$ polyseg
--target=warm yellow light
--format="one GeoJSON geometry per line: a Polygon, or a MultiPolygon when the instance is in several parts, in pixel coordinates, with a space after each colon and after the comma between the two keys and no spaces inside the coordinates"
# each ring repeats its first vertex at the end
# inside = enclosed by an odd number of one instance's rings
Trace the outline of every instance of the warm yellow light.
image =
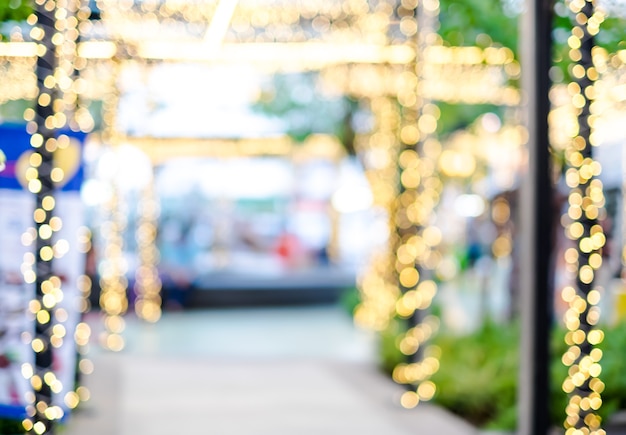
{"type": "Polygon", "coordinates": [[[116,352],[121,351],[124,347],[125,345],[124,340],[120,335],[116,334],[111,334],[106,337],[106,341],[105,343],[106,347],[112,351],[116,352]]]}
{"type": "Polygon", "coordinates": [[[451,150],[446,150],[442,152],[439,164],[440,168],[444,174],[453,177],[468,177],[474,173],[476,168],[476,162],[474,156],[468,153],[458,152],[451,150]]]}
{"type": "Polygon", "coordinates": [[[436,387],[434,383],[430,381],[423,381],[419,386],[417,390],[417,394],[418,394],[420,399],[424,401],[430,401],[434,396],[436,391],[436,387]]]}
{"type": "Polygon", "coordinates": [[[47,324],[50,320],[50,315],[47,311],[43,310],[39,310],[36,315],[37,321],[41,324],[47,324]]]}
{"type": "Polygon", "coordinates": [[[73,409],[77,407],[80,401],[80,400],[77,393],[72,391],[67,393],[64,397],[64,403],[69,407],[67,408],[73,409]]]}
{"type": "MultiPolygon", "coordinates": [[[[603,64],[607,60],[595,48],[591,51],[598,68],[582,63],[584,48],[582,42],[587,34],[596,35],[604,16],[591,8],[591,16],[586,15],[589,11],[583,9],[587,4],[587,0],[573,0],[567,4],[574,15],[574,26],[567,41],[570,48],[569,57],[572,62],[570,71],[575,80],[567,86],[571,107],[578,118],[572,120],[567,130],[570,136],[564,148],[567,166],[566,185],[572,189],[569,194],[569,211],[561,220],[567,227],[566,235],[578,245],[566,251],[565,259],[583,284],[593,284],[595,273],[602,265],[602,255],[600,251],[606,242],[602,227],[592,222],[598,218],[605,204],[602,183],[597,178],[602,170],[601,165],[586,154],[590,147],[596,145],[598,140],[594,131],[598,125],[598,105],[593,101],[601,95],[599,71],[605,71],[603,64]],[[591,133],[579,126],[582,121],[592,128],[591,133]],[[591,83],[576,79],[590,78],[591,83]],[[585,114],[583,108],[589,108],[590,115],[585,114]]],[[[564,339],[568,344],[572,345],[562,359],[563,363],[570,366],[568,377],[563,384],[563,390],[570,395],[565,422],[566,434],[595,434],[599,432],[600,420],[594,412],[598,410],[603,402],[594,388],[601,388],[602,383],[597,378],[601,373],[600,360],[603,352],[593,347],[587,356],[582,353],[585,341],[593,346],[601,342],[604,335],[601,330],[593,329],[585,333],[588,327],[598,324],[600,315],[597,305],[600,301],[600,292],[596,290],[587,291],[584,286],[579,290],[569,287],[562,292],[563,300],[569,304],[564,320],[569,331],[564,339]]]]}
{"type": "Polygon", "coordinates": [[[46,427],[44,423],[40,421],[34,423],[33,428],[34,432],[39,435],[41,435],[46,431],[46,427]]]}
{"type": "Polygon", "coordinates": [[[115,43],[110,41],[85,41],[78,44],[78,56],[83,58],[98,59],[110,59],[115,55],[117,51],[117,47],[115,43]]]}
{"type": "Polygon", "coordinates": [[[44,345],[43,341],[41,339],[37,338],[38,339],[34,339],[31,343],[31,346],[35,352],[39,353],[39,352],[43,351],[45,346],[44,345]]]}
{"type": "Polygon", "coordinates": [[[208,52],[203,42],[182,44],[175,42],[166,42],[160,41],[156,43],[148,41],[141,43],[138,47],[139,56],[145,59],[177,61],[215,62],[236,63],[241,62],[263,64],[272,64],[289,62],[300,65],[307,65],[317,69],[321,67],[336,64],[356,63],[373,64],[404,64],[411,61],[415,54],[414,50],[406,45],[389,46],[381,45],[353,44],[331,44],[319,42],[284,43],[265,43],[235,44],[229,43],[223,44],[219,51],[208,52]]]}
{"type": "Polygon", "coordinates": [[[415,408],[419,403],[419,397],[417,393],[410,391],[406,391],[401,397],[400,402],[403,407],[408,409],[415,408]]]}

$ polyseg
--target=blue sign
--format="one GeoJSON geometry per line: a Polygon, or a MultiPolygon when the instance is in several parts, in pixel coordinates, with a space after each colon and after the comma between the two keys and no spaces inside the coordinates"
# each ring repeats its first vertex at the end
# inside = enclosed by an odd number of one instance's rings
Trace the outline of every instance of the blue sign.
{"type": "MultiPolygon", "coordinates": [[[[29,165],[29,157],[34,150],[30,143],[31,135],[27,133],[25,124],[0,123],[0,148],[6,156],[6,168],[0,174],[0,189],[11,189],[22,190],[26,188],[25,171],[29,165]]],[[[55,165],[63,169],[66,178],[58,187],[63,191],[79,191],[83,181],[84,175],[82,160],[82,148],[86,135],[85,133],[62,130],[58,133],[70,137],[70,145],[55,152],[55,165]]]]}

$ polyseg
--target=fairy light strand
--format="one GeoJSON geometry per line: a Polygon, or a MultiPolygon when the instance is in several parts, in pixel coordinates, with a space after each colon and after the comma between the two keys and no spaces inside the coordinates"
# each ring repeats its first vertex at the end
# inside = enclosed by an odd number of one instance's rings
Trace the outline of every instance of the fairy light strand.
{"type": "MultiPolygon", "coordinates": [[[[424,51],[438,40],[435,29],[439,11],[439,2],[435,0],[423,0],[413,3],[412,16],[416,23],[415,41],[417,45],[415,61],[405,74],[410,74],[414,86],[397,95],[402,114],[399,136],[402,147],[398,160],[400,171],[400,193],[396,200],[395,225],[397,236],[394,252],[397,282],[401,290],[396,305],[396,316],[409,320],[409,327],[399,338],[399,350],[408,357],[409,362],[400,364],[393,370],[393,380],[411,387],[400,398],[402,407],[412,408],[421,402],[431,400],[437,388],[429,379],[439,368],[437,349],[426,345],[438,328],[438,318],[426,313],[437,291],[437,284],[430,277],[430,272],[435,266],[439,255],[437,248],[441,240],[441,232],[433,223],[434,210],[439,200],[441,185],[436,169],[441,146],[434,137],[439,116],[439,109],[427,99],[422,91],[424,76],[422,59],[424,51]]],[[[402,2],[401,10],[406,9],[407,2],[402,2]]]]}
{"type": "Polygon", "coordinates": [[[26,174],[28,189],[36,198],[33,216],[35,226],[31,236],[35,247],[34,258],[27,256],[24,270],[26,282],[35,282],[36,296],[28,305],[35,323],[31,346],[35,353],[34,366],[23,364],[22,373],[30,382],[34,393],[27,398],[27,417],[23,422],[24,429],[37,434],[54,433],[54,421],[61,419],[64,413],[61,407],[55,404],[54,396],[64,390],[54,371],[53,360],[54,349],[63,346],[66,330],[67,311],[56,306],[63,300],[62,279],[53,271],[53,260],[63,257],[65,251],[62,239],[56,242],[54,234],[62,228],[61,219],[55,215],[56,202],[55,195],[56,185],[63,182],[66,176],[61,167],[55,165],[54,155],[56,151],[69,146],[69,137],[57,132],[67,125],[67,110],[71,105],[71,96],[67,102],[64,97],[74,84],[67,71],[72,69],[71,53],[75,52],[75,45],[78,34],[74,22],[75,2],[69,1],[54,2],[37,0],[34,13],[27,20],[32,27],[30,35],[37,44],[37,60],[36,69],[38,92],[35,109],[26,111],[27,130],[31,135],[30,143],[33,149],[26,174]],[[35,266],[29,270],[28,263],[35,266]]]}
{"type": "Polygon", "coordinates": [[[110,220],[101,226],[101,230],[105,252],[99,266],[101,291],[100,298],[100,305],[104,315],[104,322],[105,330],[101,338],[101,344],[106,348],[113,351],[118,351],[124,348],[124,340],[121,334],[125,328],[125,322],[123,316],[128,308],[127,290],[128,284],[126,276],[127,265],[123,255],[123,239],[122,235],[126,227],[126,219],[120,208],[118,193],[114,191],[106,209],[111,213],[110,220]]]}
{"type": "Polygon", "coordinates": [[[154,194],[154,187],[150,183],[142,193],[142,198],[139,205],[139,221],[136,231],[136,236],[139,264],[135,274],[135,284],[134,288],[136,296],[135,305],[135,311],[138,317],[152,323],[157,322],[161,315],[161,297],[160,293],[162,285],[158,272],[157,266],[159,259],[159,254],[156,244],[156,239],[159,210],[159,205],[154,194]]]}
{"type": "MultiPolygon", "coordinates": [[[[101,345],[107,349],[118,352],[124,348],[125,342],[122,333],[125,328],[124,314],[128,311],[128,280],[126,276],[128,266],[123,253],[124,246],[123,235],[127,225],[127,220],[121,199],[120,190],[116,180],[110,180],[111,196],[103,211],[107,214],[101,227],[101,235],[103,247],[103,256],[99,264],[101,293],[100,297],[100,306],[104,316],[104,323],[105,329],[101,336],[101,345]]],[[[108,147],[110,152],[116,152],[118,141],[118,135],[116,129],[116,117],[119,94],[115,92],[107,96],[103,105],[103,141],[108,147]]],[[[111,61],[113,73],[109,79],[115,83],[119,76],[120,60],[117,56],[111,61]]]]}
{"type": "MultiPolygon", "coordinates": [[[[387,215],[387,227],[390,231],[394,226],[392,209],[397,193],[396,185],[397,175],[396,157],[399,151],[399,144],[395,137],[400,118],[395,99],[387,96],[378,96],[369,100],[369,107],[375,121],[372,132],[356,136],[355,146],[364,163],[366,177],[372,191],[374,208],[387,215]]],[[[361,302],[355,311],[355,321],[359,326],[376,331],[382,331],[386,329],[395,312],[395,306],[399,291],[393,272],[392,251],[393,239],[391,239],[372,256],[369,267],[359,278],[358,284],[361,297],[361,302]]],[[[393,233],[389,232],[389,236],[393,238],[393,233]]]]}
{"type": "Polygon", "coordinates": [[[593,147],[598,145],[592,131],[593,102],[595,97],[595,85],[598,75],[593,63],[592,54],[595,37],[604,18],[602,12],[595,10],[593,2],[585,0],[572,0],[567,4],[574,18],[574,25],[568,41],[571,64],[570,70],[573,80],[568,86],[572,105],[576,112],[578,127],[565,151],[567,167],[566,182],[569,188],[567,215],[562,219],[567,222],[566,235],[576,245],[565,252],[566,263],[575,274],[574,284],[563,289],[562,296],[568,307],[564,319],[567,330],[565,341],[569,347],[561,360],[568,368],[568,375],[562,385],[563,391],[569,395],[564,424],[566,435],[588,434],[593,435],[605,435],[598,412],[602,404],[601,393],[605,387],[600,379],[602,351],[594,347],[604,339],[603,331],[596,326],[600,316],[598,304],[600,300],[600,291],[595,285],[595,276],[602,263],[602,249],[606,241],[605,235],[599,222],[604,214],[604,199],[602,182],[597,178],[601,171],[599,163],[593,159],[593,147]]]}

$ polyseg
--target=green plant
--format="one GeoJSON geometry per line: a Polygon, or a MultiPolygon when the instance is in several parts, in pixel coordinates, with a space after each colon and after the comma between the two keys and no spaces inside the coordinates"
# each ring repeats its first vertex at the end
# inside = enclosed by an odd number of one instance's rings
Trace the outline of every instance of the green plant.
{"type": "Polygon", "coordinates": [[[275,74],[271,80],[266,83],[258,101],[253,106],[254,110],[267,115],[280,118],[287,122],[286,133],[298,143],[304,142],[308,137],[314,134],[327,134],[336,136],[348,154],[355,155],[353,118],[358,108],[357,102],[345,95],[337,95],[323,91],[318,73],[308,72],[306,73],[295,73],[275,74]]]}
{"type": "Polygon", "coordinates": [[[515,410],[519,348],[514,344],[518,342],[519,330],[515,324],[507,325],[497,325],[492,322],[486,322],[479,330],[471,334],[460,337],[449,334],[441,334],[433,342],[441,349],[440,369],[432,378],[438,388],[435,402],[466,419],[477,426],[504,429],[515,429],[515,410]]]}
{"type": "MultiPolygon", "coordinates": [[[[488,321],[481,328],[469,334],[461,336],[444,331],[434,338],[432,343],[441,349],[440,368],[431,378],[437,386],[434,402],[481,428],[513,430],[517,427],[517,390],[519,371],[519,327],[518,323],[498,324],[488,321]]],[[[604,328],[606,338],[598,347],[603,351],[601,380],[607,385],[602,393],[603,405],[598,414],[606,421],[617,410],[626,409],[626,373],[623,369],[623,353],[626,348],[626,323],[604,328]]],[[[568,397],[562,390],[562,383],[567,375],[567,368],[561,363],[561,357],[568,348],[563,339],[565,332],[562,328],[555,328],[551,335],[551,403],[550,408],[552,424],[559,426],[563,424],[568,397]]],[[[381,334],[380,347],[380,358],[383,370],[390,373],[395,365],[405,359],[396,346],[396,338],[405,327],[401,321],[395,321],[381,334]]]]}
{"type": "Polygon", "coordinates": [[[402,354],[399,350],[397,341],[400,334],[408,329],[406,320],[396,318],[392,318],[387,328],[380,333],[379,346],[379,355],[381,367],[384,372],[391,376],[395,367],[401,363],[406,362],[406,356],[402,354]]]}
{"type": "Polygon", "coordinates": [[[0,435],[12,435],[25,434],[25,431],[21,421],[14,420],[8,419],[0,419],[0,435]]]}
{"type": "Polygon", "coordinates": [[[361,302],[360,293],[357,287],[353,285],[353,287],[344,288],[340,295],[339,302],[340,306],[351,316],[353,315],[356,308],[359,304],[361,302]]]}
{"type": "MultiPolygon", "coordinates": [[[[599,411],[600,417],[606,422],[616,411],[626,409],[626,373],[623,369],[623,358],[626,347],[626,322],[603,328],[606,337],[597,347],[603,351],[603,356],[601,361],[602,371],[599,377],[605,385],[605,389],[601,394],[603,404],[599,411]]],[[[563,419],[563,411],[567,403],[567,397],[562,391],[561,385],[567,374],[567,368],[560,362],[561,356],[568,349],[562,338],[566,335],[564,330],[560,329],[553,336],[553,356],[551,373],[552,377],[551,393],[553,398],[552,402],[552,413],[553,421],[560,424],[563,419]]]]}
{"type": "Polygon", "coordinates": [[[33,10],[33,6],[31,1],[18,0],[0,1],[0,22],[11,21],[23,21],[31,14],[33,10]]]}

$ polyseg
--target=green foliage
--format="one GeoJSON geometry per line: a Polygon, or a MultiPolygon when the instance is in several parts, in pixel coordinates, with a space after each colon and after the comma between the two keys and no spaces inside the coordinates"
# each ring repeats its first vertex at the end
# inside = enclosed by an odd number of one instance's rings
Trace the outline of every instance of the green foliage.
{"type": "Polygon", "coordinates": [[[13,21],[23,21],[32,13],[33,9],[32,2],[25,0],[2,0],[0,3],[0,22],[13,21]]]}
{"type": "MultiPolygon", "coordinates": [[[[624,371],[624,354],[626,347],[626,323],[621,323],[604,329],[605,339],[597,347],[603,351],[603,356],[601,361],[602,371],[599,377],[605,385],[605,389],[601,394],[603,404],[599,411],[599,415],[605,422],[616,410],[626,410],[626,371],[624,371]]],[[[554,335],[552,348],[554,356],[552,363],[552,369],[551,373],[553,378],[551,392],[554,398],[552,410],[553,420],[557,418],[563,419],[562,410],[566,407],[567,399],[561,390],[561,384],[567,375],[567,368],[561,363],[560,358],[568,349],[562,338],[566,335],[564,330],[560,330],[554,335]]]]}
{"type": "MultiPolygon", "coordinates": [[[[569,48],[567,41],[570,36],[573,23],[573,18],[569,10],[564,3],[557,2],[555,6],[554,29],[553,33],[554,45],[554,54],[553,59],[555,67],[552,74],[552,79],[555,82],[570,81],[576,80],[571,74],[571,68],[573,65],[569,58],[569,48]]],[[[594,37],[594,44],[605,49],[610,53],[614,53],[619,50],[626,49],[626,27],[622,18],[608,16],[601,25],[599,34],[594,37]]]]}
{"type": "Polygon", "coordinates": [[[27,100],[17,100],[7,101],[0,105],[0,119],[4,121],[11,121],[22,122],[24,112],[27,108],[32,107],[32,102],[27,100]]]}
{"type": "Polygon", "coordinates": [[[499,115],[500,119],[504,119],[504,112],[505,108],[489,104],[454,104],[443,102],[438,102],[437,105],[440,110],[440,117],[437,126],[437,133],[442,137],[461,129],[466,129],[478,119],[482,115],[489,112],[499,115]]]}
{"type": "Polygon", "coordinates": [[[518,341],[518,329],[515,325],[505,326],[486,322],[481,329],[472,334],[460,337],[451,335],[440,335],[434,342],[441,350],[440,369],[432,378],[438,389],[435,402],[466,419],[477,426],[504,429],[514,429],[516,416],[515,408],[517,389],[517,372],[519,356],[518,341]]]}
{"type": "Polygon", "coordinates": [[[395,366],[406,361],[406,356],[401,353],[398,348],[397,342],[399,335],[408,329],[408,324],[406,320],[395,318],[393,318],[387,328],[380,333],[379,348],[379,358],[382,370],[388,374],[391,375],[395,366]]]}
{"type": "Polygon", "coordinates": [[[21,421],[6,419],[0,419],[0,435],[20,435],[26,433],[22,425],[21,421]]]}
{"type": "Polygon", "coordinates": [[[605,340],[598,347],[603,350],[604,355],[601,362],[603,369],[600,379],[605,383],[606,387],[602,395],[604,406],[610,405],[616,409],[622,410],[626,409],[626,372],[624,369],[624,353],[626,350],[626,323],[621,323],[612,328],[605,331],[605,340]]]}
{"type": "MultiPolygon", "coordinates": [[[[510,10],[505,6],[515,2],[508,0],[440,0],[440,26],[439,33],[446,44],[454,46],[473,45],[484,47],[492,44],[507,47],[513,51],[518,59],[520,46],[519,33],[519,11],[510,10]]],[[[553,71],[553,81],[558,82],[565,80],[572,80],[569,69],[570,65],[567,40],[571,33],[573,16],[564,1],[555,1],[553,26],[554,52],[554,63],[556,67],[553,71]]],[[[608,16],[602,24],[599,33],[594,39],[595,44],[605,49],[610,53],[626,48],[626,28],[623,17],[608,16]]]]}
{"type": "Polygon", "coordinates": [[[339,305],[351,316],[353,315],[355,310],[361,301],[360,293],[357,287],[351,287],[344,289],[341,293],[339,301],[339,305]]]}
{"type": "Polygon", "coordinates": [[[453,46],[471,46],[476,45],[484,47],[494,44],[507,47],[516,52],[518,47],[518,17],[513,14],[506,14],[501,0],[440,0],[440,26],[439,33],[445,42],[453,46]]]}
{"type": "MultiPolygon", "coordinates": [[[[487,321],[480,329],[467,335],[461,336],[443,332],[434,338],[432,343],[441,349],[440,368],[432,378],[437,386],[437,393],[432,401],[479,427],[504,430],[515,430],[517,423],[517,390],[519,371],[519,326],[515,324],[495,324],[487,321]]],[[[605,328],[605,340],[597,347],[603,350],[601,380],[607,385],[601,395],[603,402],[599,414],[605,422],[615,411],[626,409],[626,373],[623,369],[623,355],[626,348],[626,323],[605,328]]],[[[559,327],[551,334],[551,345],[552,357],[550,367],[551,386],[550,411],[553,426],[561,426],[565,417],[565,409],[568,399],[561,386],[567,375],[567,368],[561,363],[561,358],[568,348],[563,339],[565,331],[559,327]]],[[[381,336],[380,358],[383,370],[390,373],[395,365],[406,360],[396,347],[397,336],[407,327],[400,321],[395,321],[381,336]]]]}
{"type": "Polygon", "coordinates": [[[271,116],[279,117],[286,122],[287,134],[298,142],[302,142],[313,134],[327,134],[336,136],[344,146],[348,154],[354,154],[353,142],[354,138],[352,119],[357,103],[344,95],[331,95],[323,91],[318,85],[318,73],[306,73],[276,74],[263,91],[260,99],[252,108],[258,111],[271,116]]]}

